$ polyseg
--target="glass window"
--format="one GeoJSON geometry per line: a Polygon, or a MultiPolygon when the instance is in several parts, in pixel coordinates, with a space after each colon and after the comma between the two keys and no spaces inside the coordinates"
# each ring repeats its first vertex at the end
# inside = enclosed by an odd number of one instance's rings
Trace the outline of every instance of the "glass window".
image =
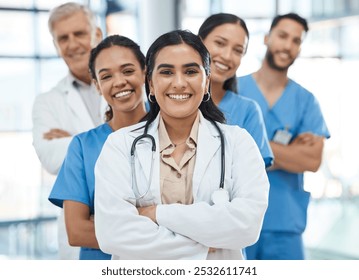
{"type": "Polygon", "coordinates": [[[32,144],[32,136],[30,132],[22,133],[8,133],[0,132],[0,167],[1,171],[0,182],[0,220],[22,219],[35,217],[38,213],[39,204],[40,178],[41,180],[40,164],[32,144]]]}
{"type": "Polygon", "coordinates": [[[281,0],[279,1],[278,12],[280,14],[282,14],[291,12],[296,11],[303,17],[310,17],[312,13],[312,0],[303,0],[299,1],[293,0],[281,0]]]}
{"type": "Polygon", "coordinates": [[[54,87],[68,72],[68,68],[64,62],[61,58],[57,58],[55,59],[44,59],[39,61],[40,65],[39,66],[38,80],[39,84],[38,88],[38,92],[35,93],[36,95],[47,91],[54,87]]]}
{"type": "MultiPolygon", "coordinates": [[[[35,2],[35,6],[39,9],[52,9],[52,8],[65,3],[69,1],[59,0],[50,0],[52,1],[46,0],[28,0],[31,2],[35,2]]],[[[71,2],[85,3],[84,2],[86,1],[82,0],[71,0],[71,2]]]]}
{"type": "Polygon", "coordinates": [[[129,12],[124,11],[122,12],[112,13],[106,17],[106,23],[107,35],[119,34],[130,38],[136,42],[139,42],[139,39],[137,35],[137,19],[133,14],[129,12]]]}
{"type": "Polygon", "coordinates": [[[212,1],[204,0],[198,0],[194,1],[190,0],[186,0],[184,5],[185,15],[187,17],[203,17],[203,18],[207,17],[210,13],[210,2],[212,1]]]}
{"type": "Polygon", "coordinates": [[[1,0],[0,7],[4,7],[19,8],[31,8],[33,5],[34,0],[15,0],[17,1],[11,0],[1,0]]]}
{"type": "Polygon", "coordinates": [[[30,56],[34,55],[34,37],[33,28],[28,28],[33,26],[34,14],[26,12],[4,11],[0,11],[0,38],[1,36],[0,53],[2,55],[15,55],[30,56]],[[9,26],[11,26],[11,32],[9,32],[9,26]]]}
{"type": "Polygon", "coordinates": [[[0,131],[18,131],[31,130],[32,126],[31,114],[33,101],[36,95],[48,90],[52,88],[61,78],[65,76],[67,72],[67,68],[61,59],[35,61],[28,59],[0,59],[1,66],[0,71],[0,82],[2,86],[3,94],[0,95],[0,131]]]}
{"type": "Polygon", "coordinates": [[[320,24],[311,29],[308,34],[303,44],[301,55],[308,57],[338,57],[340,52],[338,43],[339,37],[339,28],[334,26],[327,26],[320,24]]]}
{"type": "Polygon", "coordinates": [[[205,0],[193,1],[187,0],[184,2],[182,14],[181,29],[184,29],[189,30],[196,34],[198,33],[198,30],[200,26],[203,22],[206,17],[210,15],[212,8],[211,6],[212,2],[210,1],[205,0]]]}
{"type": "Polygon", "coordinates": [[[35,94],[35,63],[33,60],[13,59],[0,59],[2,67],[0,69],[0,82],[2,89],[2,93],[0,96],[0,114],[2,115],[0,118],[0,131],[15,131],[30,130],[32,126],[31,117],[31,110],[35,94]]]}
{"type": "Polygon", "coordinates": [[[275,1],[251,0],[249,5],[249,1],[245,0],[235,0],[237,1],[229,0],[222,0],[223,12],[233,13],[243,18],[248,18],[252,17],[257,18],[268,17],[272,17],[275,13],[275,1]]]}
{"type": "Polygon", "coordinates": [[[359,1],[355,0],[348,0],[349,5],[350,9],[353,13],[359,13],[359,1]]]}
{"type": "Polygon", "coordinates": [[[38,40],[38,45],[37,43],[39,53],[38,54],[38,55],[43,56],[57,56],[56,51],[55,46],[54,46],[52,37],[48,28],[48,21],[49,13],[45,12],[41,12],[43,13],[38,13],[36,29],[36,32],[38,40]]]}
{"type": "Polygon", "coordinates": [[[359,31],[359,20],[355,20],[357,21],[352,21],[351,24],[345,25],[342,27],[341,34],[341,41],[342,51],[341,55],[348,58],[354,58],[358,59],[359,57],[359,35],[358,37],[359,31]]]}
{"type": "Polygon", "coordinates": [[[188,17],[182,21],[182,29],[189,30],[195,34],[197,34],[199,29],[201,25],[205,19],[205,17],[188,17]]]}

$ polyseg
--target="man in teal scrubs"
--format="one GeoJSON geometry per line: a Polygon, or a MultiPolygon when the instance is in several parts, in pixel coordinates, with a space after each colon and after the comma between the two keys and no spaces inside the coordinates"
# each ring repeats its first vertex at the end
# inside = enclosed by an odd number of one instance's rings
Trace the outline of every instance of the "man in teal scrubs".
{"type": "Polygon", "coordinates": [[[305,19],[296,14],[291,14],[281,15],[274,18],[269,33],[265,37],[265,43],[267,47],[266,55],[261,67],[257,72],[243,77],[238,78],[238,84],[239,94],[256,100],[262,110],[268,137],[274,156],[274,165],[267,170],[270,186],[269,203],[260,237],[257,243],[247,248],[246,253],[248,259],[305,259],[302,238],[302,234],[306,228],[307,212],[310,194],[303,189],[303,172],[308,171],[316,172],[321,164],[324,140],[330,136],[318,102],[313,94],[288,77],[287,72],[299,54],[302,41],[309,28],[305,19]]]}

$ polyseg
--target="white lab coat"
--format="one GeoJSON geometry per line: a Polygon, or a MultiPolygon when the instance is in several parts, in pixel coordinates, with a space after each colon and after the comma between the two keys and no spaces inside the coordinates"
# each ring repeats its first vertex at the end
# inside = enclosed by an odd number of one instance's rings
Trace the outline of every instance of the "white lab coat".
{"type": "MultiPolygon", "coordinates": [[[[50,140],[43,139],[43,134],[51,129],[56,128],[63,129],[73,135],[92,129],[95,125],[80,95],[72,83],[70,74],[63,79],[52,89],[49,92],[38,95],[35,100],[32,111],[33,127],[33,144],[40,161],[44,168],[51,174],[57,174],[66,155],[67,149],[72,137],[68,137],[50,140]]],[[[102,97],[101,112],[104,116],[106,106],[106,102],[102,97]]]]}
{"type": "MultiPolygon", "coordinates": [[[[43,134],[51,129],[56,128],[63,129],[73,135],[86,131],[95,127],[95,125],[80,95],[72,83],[72,79],[69,73],[66,77],[59,81],[57,85],[48,92],[38,95],[35,100],[32,111],[33,127],[33,145],[40,161],[43,167],[51,174],[57,175],[67,152],[67,149],[72,137],[66,137],[57,139],[49,140],[44,139],[43,134]]],[[[58,229],[59,255],[60,259],[79,259],[79,248],[69,246],[62,209],[58,221],[58,229]]],[[[101,111],[104,116],[106,106],[106,102],[102,97],[101,104],[101,111]]]]}
{"type": "MultiPolygon", "coordinates": [[[[258,238],[267,206],[269,185],[263,161],[257,146],[252,138],[245,130],[235,126],[219,125],[225,137],[225,187],[230,195],[230,201],[222,205],[212,205],[211,194],[219,188],[221,167],[220,142],[219,134],[214,126],[200,115],[197,150],[193,181],[193,191],[194,203],[190,205],[173,204],[165,205],[161,204],[158,149],[155,157],[151,188],[151,192],[157,205],[156,216],[158,225],[148,218],[140,215],[133,203],[129,202],[129,198],[134,197],[131,181],[130,148],[134,139],[143,133],[143,129],[138,129],[143,123],[117,131],[110,135],[103,148],[95,167],[95,229],[100,248],[105,252],[113,255],[113,259],[243,259],[241,249],[254,243],[258,238]],[[208,253],[209,247],[217,248],[214,253],[208,253]]],[[[148,185],[152,154],[150,140],[146,139],[137,143],[136,167],[137,181],[140,193],[144,193],[148,185]]],[[[147,132],[154,136],[158,148],[158,116],[147,132]]]]}

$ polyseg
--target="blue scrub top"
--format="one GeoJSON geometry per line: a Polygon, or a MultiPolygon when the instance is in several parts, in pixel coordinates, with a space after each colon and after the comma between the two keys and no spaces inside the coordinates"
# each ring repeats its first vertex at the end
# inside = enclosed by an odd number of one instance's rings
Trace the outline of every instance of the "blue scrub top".
{"type": "MultiPolygon", "coordinates": [[[[109,134],[112,133],[112,128],[106,123],[88,131],[74,136],[69,146],[67,154],[56,180],[49,197],[50,202],[60,207],[63,207],[63,200],[70,200],[79,202],[89,206],[91,214],[94,214],[94,189],[95,183],[94,170],[95,164],[105,142],[109,134]]],[[[80,253],[80,260],[107,260],[111,259],[111,255],[105,254],[100,249],[86,248],[81,248],[80,253]]]]}
{"type": "Polygon", "coordinates": [[[227,121],[227,124],[232,125],[236,125],[243,128],[247,130],[250,135],[252,136],[256,143],[264,160],[266,168],[272,165],[273,159],[273,154],[268,140],[265,126],[261,110],[256,102],[248,98],[239,95],[231,91],[226,91],[224,96],[218,105],[219,109],[223,112],[227,121]]]}
{"type": "MultiPolygon", "coordinates": [[[[238,78],[238,91],[240,95],[253,99],[257,102],[262,111],[267,131],[268,139],[273,139],[274,135],[277,130],[287,130],[293,135],[293,139],[298,135],[305,132],[309,132],[329,139],[330,135],[318,102],[313,94],[292,80],[289,80],[281,96],[275,104],[270,109],[270,107],[251,74],[243,77],[238,78]]],[[[303,173],[293,173],[282,170],[267,171],[270,183],[269,202],[268,208],[266,212],[262,231],[285,231],[298,233],[302,233],[306,226],[307,214],[307,210],[310,194],[304,190],[303,181],[303,173]]]]}

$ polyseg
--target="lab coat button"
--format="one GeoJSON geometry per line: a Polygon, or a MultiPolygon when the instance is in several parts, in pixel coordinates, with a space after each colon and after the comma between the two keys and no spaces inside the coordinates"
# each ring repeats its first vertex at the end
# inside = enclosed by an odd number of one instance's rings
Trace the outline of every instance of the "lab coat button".
{"type": "Polygon", "coordinates": [[[181,174],[179,173],[177,173],[177,178],[181,178],[181,174]]]}

